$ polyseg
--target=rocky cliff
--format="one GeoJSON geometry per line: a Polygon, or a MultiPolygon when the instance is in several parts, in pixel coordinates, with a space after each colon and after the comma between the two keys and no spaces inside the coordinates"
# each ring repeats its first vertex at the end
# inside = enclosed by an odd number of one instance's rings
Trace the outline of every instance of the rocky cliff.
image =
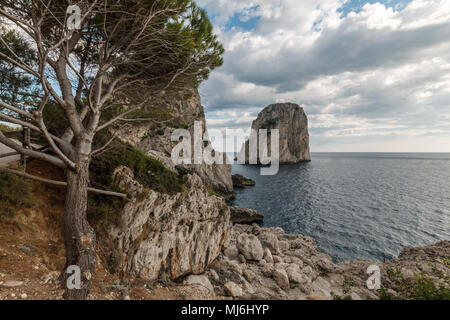
{"type": "Polygon", "coordinates": [[[134,196],[134,200],[126,205],[121,214],[119,225],[109,230],[109,235],[115,244],[119,254],[117,269],[121,270],[128,275],[151,281],[166,277],[170,279],[175,279],[187,274],[195,274],[202,273],[217,257],[230,235],[230,212],[223,198],[210,194],[197,174],[189,174],[185,189],[181,192],[173,195],[159,193],[145,188],[134,180],[132,171],[126,167],[116,168],[115,179],[118,186],[134,196]]]}
{"type": "Polygon", "coordinates": [[[133,171],[126,167],[116,168],[114,175],[115,184],[132,195],[133,201],[127,204],[120,215],[120,222],[108,231],[110,240],[115,243],[117,269],[131,276],[153,281],[163,276],[173,280],[187,274],[197,274],[203,272],[208,265],[216,259],[227,240],[231,229],[230,212],[224,200],[233,196],[233,185],[230,164],[216,165],[183,165],[177,168],[171,160],[171,152],[177,143],[171,141],[171,136],[175,129],[188,129],[193,137],[195,121],[201,121],[206,131],[204,112],[200,102],[200,96],[196,90],[187,90],[186,92],[173,96],[157,98],[152,106],[138,118],[152,117],[155,121],[131,122],[114,133],[123,141],[130,144],[150,157],[158,160],[164,164],[165,168],[178,175],[181,167],[186,178],[182,191],[175,194],[165,194],[145,187],[134,178],[133,171]]]}
{"type": "MultiPolygon", "coordinates": [[[[261,129],[278,129],[280,134],[280,140],[279,144],[280,150],[280,164],[291,164],[311,160],[309,143],[308,120],[303,108],[296,104],[288,103],[271,104],[261,111],[252,125],[252,129],[258,130],[261,129]]],[[[245,147],[245,159],[248,164],[249,142],[247,141],[243,147],[245,147]]],[[[244,152],[244,148],[240,153],[244,152]]],[[[270,144],[268,148],[270,151],[270,144]]]]}
{"type": "MultiPolygon", "coordinates": [[[[121,140],[129,143],[137,148],[147,154],[165,161],[165,165],[169,168],[174,166],[170,160],[171,152],[177,143],[171,141],[171,136],[174,130],[182,128],[189,130],[192,136],[194,132],[194,122],[198,121],[202,122],[204,132],[206,129],[206,122],[200,96],[197,90],[192,89],[176,95],[171,95],[155,98],[154,104],[150,108],[148,112],[150,116],[157,119],[155,122],[137,122],[130,123],[121,128],[117,133],[121,140]]],[[[224,165],[208,165],[204,164],[200,165],[193,164],[189,165],[184,165],[184,167],[195,172],[202,180],[207,187],[228,199],[234,196],[233,190],[232,173],[231,165],[224,161],[224,165]]],[[[228,159],[223,154],[224,160],[228,159]]]]}

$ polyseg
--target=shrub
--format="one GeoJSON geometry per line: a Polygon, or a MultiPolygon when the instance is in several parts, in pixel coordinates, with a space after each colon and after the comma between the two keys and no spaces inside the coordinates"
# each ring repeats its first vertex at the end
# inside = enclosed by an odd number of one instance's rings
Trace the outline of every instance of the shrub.
{"type": "MultiPolygon", "coordinates": [[[[428,277],[424,275],[417,275],[412,279],[406,279],[401,272],[397,269],[388,268],[387,271],[389,277],[395,285],[395,290],[399,296],[395,296],[387,292],[386,288],[382,288],[379,292],[380,300],[450,300],[450,288],[443,285],[438,286],[428,277]]],[[[450,285],[448,278],[444,280],[450,285]]]]}

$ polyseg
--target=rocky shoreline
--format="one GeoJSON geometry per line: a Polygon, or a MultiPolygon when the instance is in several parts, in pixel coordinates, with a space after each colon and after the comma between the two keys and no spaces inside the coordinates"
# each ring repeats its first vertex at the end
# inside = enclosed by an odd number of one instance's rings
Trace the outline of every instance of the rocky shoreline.
{"type": "Polygon", "coordinates": [[[406,299],[405,294],[392,273],[396,273],[405,283],[426,279],[437,288],[443,287],[448,291],[450,287],[450,241],[443,241],[433,245],[421,248],[405,248],[396,260],[385,263],[378,263],[362,260],[345,261],[338,264],[333,263],[331,257],[319,251],[313,238],[300,235],[287,234],[280,228],[263,228],[256,224],[250,225],[233,225],[231,236],[218,258],[212,263],[208,271],[202,275],[190,276],[185,281],[185,285],[200,282],[207,288],[213,299],[227,296],[238,299],[263,300],[323,300],[338,299],[359,300],[376,299],[389,297],[393,299],[406,299]],[[382,291],[369,290],[366,283],[369,277],[367,270],[370,265],[380,266],[382,291]]]}

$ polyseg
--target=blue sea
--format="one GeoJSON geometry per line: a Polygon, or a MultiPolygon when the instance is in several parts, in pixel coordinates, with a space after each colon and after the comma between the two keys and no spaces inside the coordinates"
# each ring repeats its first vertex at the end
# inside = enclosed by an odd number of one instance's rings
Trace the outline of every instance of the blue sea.
{"type": "Polygon", "coordinates": [[[287,233],[297,233],[313,237],[322,251],[330,255],[335,262],[361,258],[377,261],[396,258],[404,247],[429,245],[441,240],[450,240],[450,154],[396,153],[312,153],[312,162],[281,166],[277,176],[261,176],[259,166],[233,165],[233,173],[239,173],[256,181],[256,186],[235,191],[238,197],[230,204],[238,206],[255,209],[265,214],[264,227],[282,227],[287,233]]]}

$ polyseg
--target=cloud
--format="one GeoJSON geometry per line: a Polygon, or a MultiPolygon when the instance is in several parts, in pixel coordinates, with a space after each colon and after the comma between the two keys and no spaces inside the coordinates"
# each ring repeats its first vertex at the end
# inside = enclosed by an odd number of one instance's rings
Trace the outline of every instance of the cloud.
{"type": "Polygon", "coordinates": [[[440,0],[417,0],[392,4],[380,3],[367,3],[355,10],[342,12],[342,6],[349,1],[334,0],[300,1],[296,0],[222,1],[212,1],[202,0],[201,4],[207,8],[214,18],[216,30],[226,49],[224,66],[213,73],[208,81],[202,85],[201,92],[211,128],[229,125],[234,128],[248,126],[261,108],[273,102],[292,101],[303,105],[310,118],[312,141],[323,143],[333,137],[362,139],[370,136],[379,137],[379,143],[388,135],[407,137],[446,135],[450,138],[448,119],[443,116],[450,114],[450,1],[440,0]],[[224,28],[236,14],[246,19],[258,17],[257,26],[248,30],[241,28],[224,28]],[[218,112],[233,112],[221,116],[218,112]]]}

